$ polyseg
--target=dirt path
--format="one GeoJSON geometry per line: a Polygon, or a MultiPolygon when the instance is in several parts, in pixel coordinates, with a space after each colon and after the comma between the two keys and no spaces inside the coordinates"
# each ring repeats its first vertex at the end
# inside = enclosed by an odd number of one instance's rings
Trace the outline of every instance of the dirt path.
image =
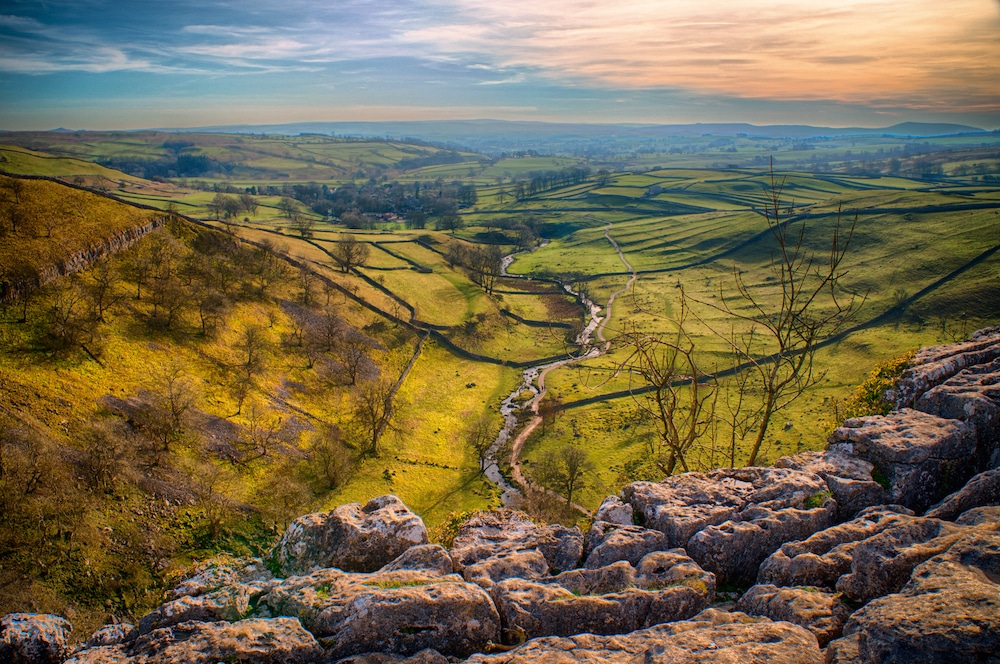
{"type": "MultiPolygon", "coordinates": [[[[603,311],[603,318],[596,315],[599,310],[588,300],[584,299],[591,311],[592,321],[597,321],[592,333],[603,345],[590,347],[584,355],[552,363],[537,368],[537,390],[534,397],[525,405],[532,414],[530,421],[517,435],[512,444],[509,460],[513,480],[519,486],[537,491],[544,491],[550,495],[564,500],[566,498],[555,492],[535,484],[523,473],[520,458],[525,443],[542,422],[542,418],[538,413],[540,403],[547,395],[546,376],[552,370],[587,359],[598,357],[610,350],[611,342],[604,337],[604,330],[611,317],[612,306],[617,296],[631,288],[637,279],[637,273],[625,257],[618,244],[610,235],[612,224],[608,223],[605,229],[604,236],[613,247],[631,276],[625,285],[611,294],[603,311]]],[[[571,501],[570,506],[587,516],[591,516],[591,512],[580,504],[571,501]]],[[[589,344],[589,336],[586,332],[581,335],[581,343],[586,349],[589,344]]],[[[525,381],[531,390],[529,372],[525,371],[525,381]]]]}

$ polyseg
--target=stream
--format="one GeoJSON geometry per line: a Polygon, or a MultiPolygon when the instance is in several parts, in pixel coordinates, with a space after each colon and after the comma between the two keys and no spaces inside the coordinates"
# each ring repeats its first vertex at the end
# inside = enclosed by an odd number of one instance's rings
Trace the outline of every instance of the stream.
{"type": "MultiPolygon", "coordinates": [[[[501,502],[504,507],[516,507],[523,496],[520,486],[527,486],[530,481],[521,473],[520,453],[527,438],[542,420],[537,414],[539,402],[545,397],[545,376],[549,371],[587,359],[598,357],[609,349],[610,343],[603,338],[603,330],[608,318],[601,316],[602,307],[587,297],[573,290],[570,285],[562,285],[566,292],[580,299],[589,315],[589,321],[574,341],[581,348],[579,353],[560,360],[527,368],[522,373],[522,380],[514,390],[501,402],[500,411],[505,423],[487,453],[485,476],[501,489],[501,502]],[[500,473],[497,455],[515,431],[518,423],[517,412],[526,409],[533,413],[532,421],[519,433],[513,444],[510,461],[513,483],[500,473]],[[532,397],[522,402],[517,399],[526,392],[531,393],[532,397]],[[595,334],[602,344],[598,345],[591,343],[595,334]]],[[[631,277],[625,286],[610,295],[607,307],[608,311],[617,295],[631,287],[636,278],[635,272],[626,260],[617,244],[609,235],[610,223],[605,230],[605,235],[631,273],[631,277]]],[[[510,278],[530,278],[519,275],[510,275],[507,270],[519,253],[527,253],[523,251],[504,256],[500,275],[510,278]]],[[[588,513],[582,506],[574,504],[575,509],[588,513]]],[[[546,246],[547,242],[539,246],[528,251],[546,246]]]]}

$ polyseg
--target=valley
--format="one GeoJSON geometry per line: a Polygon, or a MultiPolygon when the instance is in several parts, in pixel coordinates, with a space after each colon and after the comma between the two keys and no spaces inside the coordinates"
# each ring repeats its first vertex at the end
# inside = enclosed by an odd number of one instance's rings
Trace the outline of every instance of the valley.
{"type": "MultiPolygon", "coordinates": [[[[0,380],[3,384],[4,454],[22,484],[5,483],[6,516],[2,574],[11,607],[31,599],[46,612],[75,606],[97,625],[106,610],[139,614],[186,564],[222,551],[258,556],[294,516],[388,493],[397,495],[434,530],[471,511],[501,505],[501,488],[521,475],[554,493],[528,496],[521,505],[548,520],[577,521],[628,482],[662,477],[663,448],[654,422],[643,415],[644,384],[631,360],[636,335],[670,337],[682,328],[702,376],[718,375],[717,395],[732,395],[733,340],[751,332],[740,284],[763,310],[779,310],[783,291],[771,268],[778,247],[768,221],[802,232],[802,250],[825,261],[832,238],[854,224],[835,292],[860,304],[855,314],[816,347],[809,386],[774,414],[756,463],[824,446],[827,434],[843,419],[852,393],[875,366],[924,345],[957,340],[1000,319],[1000,164],[997,134],[925,138],[841,137],[814,140],[678,137],[658,152],[493,156],[447,146],[314,135],[40,132],[0,134],[3,206],[0,218],[0,279],[7,295],[0,316],[0,380]],[[512,469],[510,444],[531,420],[529,404],[540,414],[512,469]],[[107,252],[91,249],[134,227],[147,229],[107,252]],[[567,486],[564,451],[580,450],[577,478],[567,486]],[[524,374],[544,365],[545,400],[536,379],[522,385],[524,374]],[[351,243],[363,248],[354,261],[343,258],[351,243]],[[110,460],[97,453],[108,444],[116,451],[110,460]],[[769,219],[770,195],[781,201],[769,219]]],[[[745,464],[749,451],[719,424],[706,428],[688,460],[694,470],[745,464]]],[[[776,351],[764,343],[757,357],[776,351]]]]}

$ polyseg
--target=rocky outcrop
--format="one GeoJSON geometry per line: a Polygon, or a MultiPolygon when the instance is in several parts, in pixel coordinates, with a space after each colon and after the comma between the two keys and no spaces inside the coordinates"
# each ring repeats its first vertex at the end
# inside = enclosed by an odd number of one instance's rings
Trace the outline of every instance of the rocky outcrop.
{"type": "Polygon", "coordinates": [[[21,613],[13,613],[0,618],[0,661],[13,664],[32,663],[44,664],[62,662],[68,650],[67,643],[72,626],[66,619],[58,616],[21,613]]]}
{"type": "Polygon", "coordinates": [[[900,504],[919,512],[924,510],[964,484],[975,468],[976,443],[974,430],[959,420],[944,419],[915,410],[904,409],[885,416],[873,416],[849,419],[831,434],[829,450],[840,454],[858,457],[872,463],[875,469],[888,483],[888,502],[900,504]]]}
{"type": "Polygon", "coordinates": [[[902,522],[901,515],[894,511],[876,508],[861,514],[852,521],[834,526],[814,534],[804,540],[786,543],[764,561],[759,569],[757,583],[780,586],[818,586],[833,589],[841,576],[850,572],[855,548],[863,541],[902,522]]]}
{"type": "Polygon", "coordinates": [[[789,468],[818,475],[824,479],[833,498],[837,503],[837,521],[845,521],[852,518],[859,512],[868,507],[885,504],[887,498],[885,490],[873,477],[874,465],[863,459],[842,453],[827,450],[820,452],[805,452],[777,459],[773,465],[777,468],[789,468]]]}
{"type": "Polygon", "coordinates": [[[845,663],[850,662],[874,663],[879,662],[935,663],[995,661],[1000,650],[1000,535],[993,533],[975,533],[958,540],[943,553],[928,560],[915,569],[911,579],[898,593],[875,599],[851,616],[846,626],[844,643],[838,642],[827,662],[845,663]]]}
{"type": "Polygon", "coordinates": [[[920,350],[915,356],[897,384],[886,396],[899,409],[913,407],[919,398],[930,389],[942,383],[966,368],[991,362],[1000,356],[1000,327],[990,327],[976,332],[965,342],[929,347],[920,350]]]}
{"type": "Polygon", "coordinates": [[[422,520],[408,509],[397,497],[389,495],[373,499],[363,506],[357,503],[343,505],[327,513],[316,513],[301,517],[292,522],[272,553],[273,560],[284,574],[298,574],[314,568],[335,567],[345,571],[372,572],[387,564],[412,546],[428,543],[427,531],[422,520]]]}
{"type": "Polygon", "coordinates": [[[925,516],[948,520],[954,520],[967,511],[974,508],[989,506],[1000,506],[1000,469],[994,469],[979,474],[974,477],[963,487],[943,500],[928,511],[925,516]]]}
{"type": "Polygon", "coordinates": [[[467,660],[471,664],[530,664],[541,662],[603,664],[633,664],[638,661],[653,664],[693,664],[697,662],[767,662],[771,664],[821,664],[823,656],[813,635],[802,628],[792,624],[710,609],[689,620],[661,625],[619,636],[602,636],[591,634],[535,639],[506,653],[491,655],[477,655],[467,660]]]}
{"type": "Polygon", "coordinates": [[[155,630],[138,638],[128,646],[116,645],[88,648],[76,654],[67,664],[95,664],[104,663],[139,664],[172,664],[178,662],[194,664],[214,664],[218,662],[253,662],[263,664],[308,664],[321,661],[323,650],[316,640],[293,618],[277,618],[269,620],[252,619],[235,622],[186,622],[170,627],[155,630]]]}
{"type": "Polygon", "coordinates": [[[577,567],[583,552],[583,536],[577,527],[569,528],[559,525],[541,525],[534,522],[526,514],[515,510],[506,509],[476,514],[460,528],[454,539],[450,552],[457,571],[462,572],[471,566],[494,557],[500,557],[513,552],[535,550],[543,556],[550,570],[557,572],[577,567]]]}
{"type": "Polygon", "coordinates": [[[262,614],[296,616],[309,631],[326,644],[330,657],[339,658],[369,652],[385,651],[408,655],[432,647],[445,655],[463,657],[485,648],[489,642],[498,642],[500,638],[500,620],[490,596],[477,585],[465,582],[460,576],[453,574],[438,576],[422,571],[399,570],[369,574],[348,574],[335,569],[322,569],[305,576],[291,577],[278,583],[260,601],[258,612],[262,614]]]}
{"type": "Polygon", "coordinates": [[[656,624],[689,618],[709,606],[714,598],[715,580],[713,575],[704,571],[680,550],[647,554],[634,568],[630,563],[622,561],[597,569],[584,569],[568,571],[546,579],[531,580],[512,578],[499,583],[490,591],[499,610],[505,633],[509,637],[566,636],[583,632],[598,634],[616,634],[629,632],[656,624]]]}
{"type": "Polygon", "coordinates": [[[719,583],[753,584],[759,564],[783,543],[805,537],[833,524],[837,508],[823,479],[817,475],[792,469],[743,468],[673,476],[659,483],[639,482],[626,486],[621,496],[631,504],[636,515],[645,526],[662,532],[666,538],[666,546],[683,547],[703,568],[714,573],[719,583]]]}
{"type": "Polygon", "coordinates": [[[836,595],[813,587],[801,587],[781,588],[771,585],[757,585],[750,588],[737,602],[736,610],[752,616],[762,616],[777,621],[789,622],[805,628],[815,635],[820,646],[824,647],[833,639],[840,637],[851,610],[836,595]]]}
{"type": "Polygon", "coordinates": [[[967,423],[974,430],[976,439],[976,461],[979,469],[1000,467],[1000,383],[1000,357],[987,364],[972,366],[964,369],[951,378],[921,395],[914,406],[917,410],[943,418],[959,419],[967,423]]]}

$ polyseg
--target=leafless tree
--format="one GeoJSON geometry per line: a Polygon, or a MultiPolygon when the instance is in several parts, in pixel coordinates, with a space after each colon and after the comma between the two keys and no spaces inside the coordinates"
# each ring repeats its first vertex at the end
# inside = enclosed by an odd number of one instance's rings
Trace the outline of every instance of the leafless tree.
{"type": "Polygon", "coordinates": [[[772,167],[770,186],[765,188],[767,222],[776,245],[768,266],[771,280],[780,290],[777,298],[769,298],[746,281],[741,270],[734,266],[734,279],[739,298],[729,298],[722,291],[718,303],[704,302],[733,319],[743,331],[720,334],[729,344],[739,361],[737,377],[744,382],[740,392],[741,408],[737,415],[741,422],[740,444],[749,443],[748,466],[757,463],[772,418],[823,378],[814,371],[813,360],[819,343],[843,330],[856,318],[866,298],[846,288],[843,281],[847,274],[843,265],[857,222],[857,214],[849,225],[845,225],[838,209],[825,258],[808,247],[805,220],[796,220],[791,211],[783,206],[781,198],[784,181],[777,178],[772,167]],[[746,399],[748,391],[760,399],[746,399]]]}
{"type": "Polygon", "coordinates": [[[674,329],[669,337],[632,331],[621,336],[629,354],[621,365],[631,379],[637,382],[633,398],[644,420],[654,423],[658,437],[661,470],[668,476],[678,467],[684,471],[689,471],[688,455],[698,439],[709,432],[713,422],[717,392],[713,384],[704,382],[706,378],[695,360],[696,348],[694,341],[684,327],[688,313],[685,296],[681,290],[680,312],[676,320],[670,321],[674,329]]]}
{"type": "Polygon", "coordinates": [[[380,443],[384,435],[395,428],[395,419],[396,411],[394,403],[396,384],[391,378],[384,375],[377,378],[361,381],[351,390],[352,417],[364,447],[364,453],[377,458],[380,453],[380,443]]]}
{"type": "Polygon", "coordinates": [[[353,234],[342,234],[331,252],[332,257],[343,273],[347,273],[351,270],[362,265],[367,261],[370,249],[368,244],[359,242],[353,234]]]}

